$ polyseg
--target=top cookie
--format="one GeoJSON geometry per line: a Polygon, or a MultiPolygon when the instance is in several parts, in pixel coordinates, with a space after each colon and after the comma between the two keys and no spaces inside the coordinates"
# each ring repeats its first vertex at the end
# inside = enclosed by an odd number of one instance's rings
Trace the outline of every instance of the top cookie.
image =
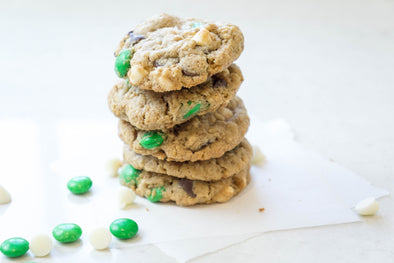
{"type": "Polygon", "coordinates": [[[154,17],[138,25],[123,38],[115,52],[116,57],[115,70],[119,77],[128,77],[131,84],[141,89],[152,90],[156,92],[162,92],[182,89],[183,87],[190,88],[206,81],[208,77],[222,71],[231,65],[233,61],[237,59],[243,50],[243,34],[237,26],[225,23],[214,23],[198,19],[183,19],[173,16],[163,14],[154,17]]]}

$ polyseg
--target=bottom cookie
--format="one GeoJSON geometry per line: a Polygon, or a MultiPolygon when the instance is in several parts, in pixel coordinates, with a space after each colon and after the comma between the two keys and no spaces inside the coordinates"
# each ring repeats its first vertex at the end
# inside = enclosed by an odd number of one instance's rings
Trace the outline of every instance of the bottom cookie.
{"type": "Polygon", "coordinates": [[[226,202],[239,193],[247,186],[250,181],[250,165],[236,174],[230,177],[216,181],[204,181],[183,179],[163,174],[134,169],[131,165],[127,164],[122,169],[119,176],[121,184],[129,187],[135,191],[137,195],[144,197],[153,202],[167,202],[174,201],[177,205],[184,206],[188,206],[198,204],[205,204],[226,202]]]}

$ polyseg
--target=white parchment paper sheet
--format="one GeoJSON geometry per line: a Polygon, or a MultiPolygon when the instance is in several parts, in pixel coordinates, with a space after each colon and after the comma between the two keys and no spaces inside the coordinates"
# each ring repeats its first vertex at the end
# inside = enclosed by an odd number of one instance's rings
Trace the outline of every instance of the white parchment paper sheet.
{"type": "Polygon", "coordinates": [[[113,241],[110,252],[117,257],[104,257],[108,252],[103,252],[102,262],[114,262],[127,255],[127,247],[145,244],[156,244],[166,253],[182,261],[216,250],[264,232],[270,231],[359,221],[358,216],[350,209],[353,204],[362,198],[373,195],[377,197],[384,196],[387,192],[371,186],[365,181],[346,169],[304,148],[293,140],[293,135],[286,123],[282,121],[275,121],[265,124],[253,121],[248,137],[252,143],[258,145],[267,157],[267,163],[262,168],[252,167],[252,182],[241,194],[227,203],[204,206],[178,207],[172,204],[155,204],[138,197],[135,204],[126,210],[119,210],[116,200],[118,179],[106,176],[102,164],[108,159],[115,156],[121,157],[121,144],[116,134],[116,124],[112,122],[90,121],[64,121],[52,124],[41,124],[20,121],[2,123],[1,135],[2,145],[0,152],[4,165],[0,168],[1,182],[12,194],[13,200],[11,204],[0,207],[1,223],[0,241],[12,236],[23,236],[27,238],[37,232],[51,233],[52,228],[59,223],[72,222],[79,224],[85,232],[80,242],[67,247],[57,244],[48,260],[55,257],[60,262],[70,260],[75,254],[67,252],[74,247],[79,252],[77,257],[97,262],[101,260],[87,243],[87,234],[93,226],[108,226],[112,220],[121,217],[128,217],[137,221],[140,227],[139,236],[128,242],[113,241]],[[78,175],[89,175],[93,180],[93,188],[87,195],[77,196],[70,194],[65,186],[68,179],[78,175]],[[266,210],[260,212],[260,207],[266,210]]]}

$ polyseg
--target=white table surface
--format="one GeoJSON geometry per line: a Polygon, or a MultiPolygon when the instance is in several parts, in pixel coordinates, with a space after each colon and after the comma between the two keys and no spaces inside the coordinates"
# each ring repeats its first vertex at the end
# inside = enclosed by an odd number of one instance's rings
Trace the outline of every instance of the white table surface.
{"type": "MultiPolygon", "coordinates": [[[[245,36],[245,50],[237,62],[243,71],[245,80],[239,92],[250,112],[260,117],[263,121],[278,118],[285,118],[294,128],[298,141],[356,172],[377,186],[394,192],[394,2],[385,0],[355,1],[326,0],[322,1],[179,1],[83,1],[6,1],[0,1],[0,120],[15,119],[31,119],[43,125],[62,119],[110,119],[114,118],[107,108],[106,95],[116,79],[113,69],[113,50],[121,38],[135,23],[154,14],[165,12],[182,16],[206,18],[233,22],[241,27],[245,36]]],[[[193,260],[193,262],[240,262],[246,259],[250,262],[382,262],[394,262],[394,203],[392,197],[380,200],[381,210],[377,216],[365,219],[364,223],[349,224],[269,233],[212,254],[193,260]]],[[[175,261],[153,246],[133,247],[136,262],[172,262],[175,261]]]]}

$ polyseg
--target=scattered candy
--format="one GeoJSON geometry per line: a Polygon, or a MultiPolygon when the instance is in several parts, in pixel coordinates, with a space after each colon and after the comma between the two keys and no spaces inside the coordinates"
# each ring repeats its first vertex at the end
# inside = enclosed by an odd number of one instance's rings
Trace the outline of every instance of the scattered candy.
{"type": "Polygon", "coordinates": [[[125,187],[121,186],[118,191],[118,200],[120,208],[123,209],[127,207],[129,205],[133,203],[136,197],[136,195],[133,190],[127,187],[125,187]]]}
{"type": "Polygon", "coordinates": [[[152,189],[150,195],[146,198],[152,202],[157,202],[161,200],[163,196],[162,197],[162,193],[166,190],[165,189],[164,187],[157,187],[152,189]]]}
{"type": "Polygon", "coordinates": [[[143,148],[150,149],[160,146],[164,141],[163,136],[160,134],[156,132],[148,132],[144,134],[141,139],[140,144],[143,148]]]}
{"type": "Polygon", "coordinates": [[[138,226],[136,222],[133,220],[126,218],[121,218],[112,222],[110,226],[110,232],[116,237],[120,239],[129,239],[133,237],[137,234],[138,230],[138,226]]]}
{"type": "Polygon", "coordinates": [[[9,193],[4,187],[0,185],[0,204],[6,204],[10,202],[11,201],[11,197],[9,193]]]}
{"type": "Polygon", "coordinates": [[[72,193],[77,194],[83,194],[87,192],[91,187],[92,185],[92,181],[89,177],[85,176],[78,176],[73,178],[67,183],[68,190],[69,189],[72,193]]]}
{"type": "Polygon", "coordinates": [[[132,51],[130,50],[124,50],[116,57],[115,64],[115,71],[118,76],[122,78],[126,76],[128,71],[130,67],[130,61],[132,57],[132,51]]]}
{"type": "Polygon", "coordinates": [[[374,197],[370,197],[359,202],[355,207],[355,211],[359,214],[365,216],[371,215],[375,215],[378,211],[379,209],[379,205],[375,198],[374,197]]]}
{"type": "Polygon", "coordinates": [[[258,146],[254,145],[253,146],[253,156],[251,161],[252,165],[261,166],[265,163],[266,158],[265,157],[258,146]]]}
{"type": "Polygon", "coordinates": [[[30,251],[37,257],[42,257],[47,256],[50,252],[52,248],[52,241],[50,237],[47,235],[41,234],[33,237],[30,241],[30,251]]]}
{"type": "Polygon", "coordinates": [[[67,243],[74,242],[79,239],[82,234],[82,229],[77,225],[73,223],[63,223],[65,224],[60,224],[55,227],[52,232],[53,237],[58,241],[62,243],[67,243]]]}
{"type": "Polygon", "coordinates": [[[122,163],[120,159],[115,158],[110,160],[105,163],[105,169],[108,175],[112,177],[114,177],[118,176],[118,171],[119,169],[122,165],[122,163]]]}
{"type": "Polygon", "coordinates": [[[0,250],[5,256],[14,258],[15,257],[19,257],[25,254],[29,249],[29,242],[26,240],[22,238],[18,237],[14,237],[6,240],[1,244],[0,249],[0,250]]]}
{"type": "Polygon", "coordinates": [[[102,227],[98,228],[97,228],[91,231],[89,235],[89,241],[93,247],[97,250],[102,250],[108,248],[111,242],[112,238],[110,231],[106,228],[102,227]]]}
{"type": "Polygon", "coordinates": [[[125,164],[120,170],[119,175],[119,179],[122,184],[130,184],[137,185],[137,180],[141,172],[141,170],[135,169],[132,165],[128,164],[125,164]]]}

